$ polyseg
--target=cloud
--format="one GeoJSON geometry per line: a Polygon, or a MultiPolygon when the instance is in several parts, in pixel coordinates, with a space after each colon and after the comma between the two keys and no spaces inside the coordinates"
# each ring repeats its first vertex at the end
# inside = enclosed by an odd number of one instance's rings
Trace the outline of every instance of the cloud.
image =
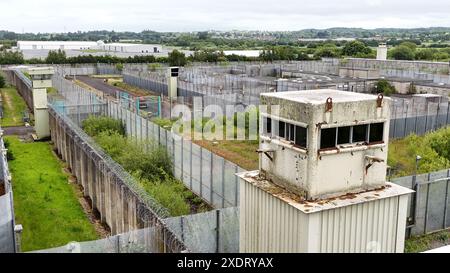
{"type": "Polygon", "coordinates": [[[216,29],[221,30],[239,29],[246,30],[297,30],[307,28],[352,27],[374,28],[381,27],[409,27],[450,26],[450,0],[434,0],[431,6],[429,2],[416,0],[345,0],[341,1],[321,0],[285,0],[281,1],[265,0],[231,0],[223,1],[193,0],[189,1],[177,0],[156,1],[152,0],[95,0],[62,1],[52,0],[28,0],[16,1],[0,0],[2,7],[2,17],[0,21],[0,29],[6,29],[21,32],[22,30],[32,32],[53,32],[106,29],[120,31],[140,31],[146,29],[161,31],[184,31],[216,29]]]}

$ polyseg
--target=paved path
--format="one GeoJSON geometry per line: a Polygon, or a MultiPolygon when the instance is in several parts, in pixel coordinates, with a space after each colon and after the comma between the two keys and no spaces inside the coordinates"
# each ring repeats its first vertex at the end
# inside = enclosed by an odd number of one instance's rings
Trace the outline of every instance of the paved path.
{"type": "Polygon", "coordinates": [[[77,76],[76,79],[104,93],[105,93],[110,96],[116,97],[117,91],[123,92],[127,92],[125,90],[115,87],[104,82],[103,83],[103,79],[98,79],[87,76],[77,76]]]}
{"type": "Polygon", "coordinates": [[[12,135],[27,136],[33,133],[34,133],[34,127],[32,126],[16,126],[14,127],[2,127],[3,132],[4,130],[4,135],[12,135]]]}

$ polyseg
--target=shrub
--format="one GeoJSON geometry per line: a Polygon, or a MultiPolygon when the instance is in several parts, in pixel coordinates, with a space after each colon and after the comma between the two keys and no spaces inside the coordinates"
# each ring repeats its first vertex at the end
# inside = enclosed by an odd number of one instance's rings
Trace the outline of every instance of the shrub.
{"type": "Polygon", "coordinates": [[[117,70],[121,72],[122,70],[123,72],[124,65],[121,63],[117,63],[115,66],[117,70]]]}
{"type": "Polygon", "coordinates": [[[94,116],[90,116],[82,122],[82,127],[88,135],[92,136],[96,136],[103,132],[107,131],[112,132],[116,132],[124,137],[125,133],[125,127],[122,121],[108,117],[104,116],[100,116],[98,117],[94,116]]]}
{"type": "Polygon", "coordinates": [[[11,161],[15,159],[15,157],[13,153],[9,148],[10,144],[8,140],[6,138],[4,141],[4,145],[5,149],[7,149],[6,157],[8,161],[11,161]]]}
{"type": "Polygon", "coordinates": [[[4,76],[1,74],[0,75],[0,88],[4,88],[6,84],[4,76]]]}
{"type": "Polygon", "coordinates": [[[387,96],[389,96],[396,93],[395,87],[390,84],[387,80],[383,79],[381,80],[379,80],[376,85],[376,90],[374,90],[378,93],[382,93],[387,96]]]}

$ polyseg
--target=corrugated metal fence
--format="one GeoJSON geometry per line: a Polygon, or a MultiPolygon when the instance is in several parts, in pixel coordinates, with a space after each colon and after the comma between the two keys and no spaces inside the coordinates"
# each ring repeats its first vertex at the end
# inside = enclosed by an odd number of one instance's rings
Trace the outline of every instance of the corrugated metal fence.
{"type": "Polygon", "coordinates": [[[399,185],[415,190],[416,192],[410,195],[409,200],[408,218],[409,226],[407,229],[407,234],[412,235],[420,235],[448,228],[450,227],[450,202],[449,198],[450,192],[449,184],[450,180],[450,169],[444,170],[414,176],[409,176],[392,179],[392,182],[399,185]]]}

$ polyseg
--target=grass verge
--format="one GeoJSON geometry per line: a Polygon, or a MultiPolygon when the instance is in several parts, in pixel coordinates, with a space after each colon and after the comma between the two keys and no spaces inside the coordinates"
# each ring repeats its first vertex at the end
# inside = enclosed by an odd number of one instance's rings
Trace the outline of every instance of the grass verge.
{"type": "Polygon", "coordinates": [[[99,237],[77,199],[75,185],[68,183],[68,175],[64,173],[62,164],[54,155],[48,142],[23,143],[16,137],[9,136],[4,138],[9,142],[9,149],[14,155],[15,159],[9,162],[12,177],[16,223],[23,225],[22,242],[22,250],[27,251],[57,247],[73,241],[84,241],[95,240],[99,237]]]}
{"type": "Polygon", "coordinates": [[[421,236],[414,236],[410,238],[405,241],[405,253],[416,253],[444,246],[450,244],[450,229],[441,231],[421,236]]]}
{"type": "Polygon", "coordinates": [[[23,117],[23,113],[28,110],[25,102],[19,94],[16,88],[9,86],[1,89],[0,88],[1,92],[3,109],[3,117],[1,121],[1,126],[3,127],[20,126],[24,126],[23,117]]]}

